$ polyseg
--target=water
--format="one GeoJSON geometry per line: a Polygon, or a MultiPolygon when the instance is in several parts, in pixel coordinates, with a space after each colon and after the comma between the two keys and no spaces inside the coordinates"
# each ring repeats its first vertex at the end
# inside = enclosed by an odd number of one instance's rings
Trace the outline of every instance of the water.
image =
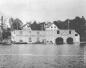
{"type": "Polygon", "coordinates": [[[86,68],[86,44],[79,44],[67,45],[69,44],[61,45],[41,45],[35,44],[37,45],[32,44],[34,45],[30,44],[16,44],[18,45],[14,44],[16,45],[0,45],[0,68],[86,68]]]}

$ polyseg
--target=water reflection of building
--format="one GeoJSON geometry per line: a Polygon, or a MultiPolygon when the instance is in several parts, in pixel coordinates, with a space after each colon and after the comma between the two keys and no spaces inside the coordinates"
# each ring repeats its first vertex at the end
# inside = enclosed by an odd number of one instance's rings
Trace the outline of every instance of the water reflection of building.
{"type": "Polygon", "coordinates": [[[80,37],[78,33],[76,32],[74,31],[76,30],[62,30],[57,27],[53,24],[52,24],[48,26],[50,27],[48,28],[47,26],[45,31],[34,31],[30,29],[30,26],[29,29],[26,29],[26,28],[22,30],[16,30],[11,32],[12,37],[12,41],[19,42],[33,43],[40,42],[51,43],[58,44],[59,42],[62,43],[71,43],[80,42],[80,37]]]}

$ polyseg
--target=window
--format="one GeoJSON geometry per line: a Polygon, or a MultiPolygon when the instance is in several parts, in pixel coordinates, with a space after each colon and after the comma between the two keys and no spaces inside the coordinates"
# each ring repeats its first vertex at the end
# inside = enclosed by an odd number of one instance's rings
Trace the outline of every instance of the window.
{"type": "Polygon", "coordinates": [[[39,34],[39,32],[36,33],[39,34]]]}
{"type": "Polygon", "coordinates": [[[20,42],[23,42],[23,40],[20,40],[20,42]]]}
{"type": "Polygon", "coordinates": [[[61,31],[57,31],[57,34],[61,33],[59,32],[61,31]]]}
{"type": "Polygon", "coordinates": [[[23,31],[20,31],[20,34],[23,34],[23,31]]]}
{"type": "Polygon", "coordinates": [[[71,34],[71,31],[69,31],[69,34],[71,34]]]}
{"type": "Polygon", "coordinates": [[[75,34],[75,36],[78,36],[78,34],[75,34]]]}
{"type": "Polygon", "coordinates": [[[29,42],[32,42],[31,38],[29,38],[29,42]]]}
{"type": "Polygon", "coordinates": [[[56,28],[56,26],[53,27],[56,28]]]}

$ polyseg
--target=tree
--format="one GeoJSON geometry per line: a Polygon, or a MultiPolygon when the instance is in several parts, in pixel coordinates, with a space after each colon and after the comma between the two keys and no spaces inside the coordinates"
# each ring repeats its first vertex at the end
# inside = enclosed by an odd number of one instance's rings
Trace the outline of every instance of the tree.
{"type": "Polygon", "coordinates": [[[15,19],[11,18],[10,21],[11,19],[10,23],[11,29],[14,30],[21,30],[22,28],[22,26],[23,24],[21,20],[17,18],[15,19]]]}
{"type": "Polygon", "coordinates": [[[32,25],[31,23],[31,29],[34,30],[41,30],[41,27],[39,23],[38,25],[36,21],[34,21],[32,25]]]}
{"type": "Polygon", "coordinates": [[[11,38],[11,33],[10,28],[6,28],[8,29],[3,29],[2,35],[3,41],[5,39],[9,39],[10,36],[11,38]]]}
{"type": "Polygon", "coordinates": [[[52,22],[60,29],[68,29],[68,19],[64,21],[59,21],[61,20],[57,21],[52,22]]]}

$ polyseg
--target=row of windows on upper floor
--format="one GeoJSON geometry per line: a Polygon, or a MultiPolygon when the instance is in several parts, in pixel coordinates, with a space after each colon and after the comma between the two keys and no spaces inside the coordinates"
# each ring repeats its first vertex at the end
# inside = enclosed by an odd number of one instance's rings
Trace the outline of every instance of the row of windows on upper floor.
{"type": "MultiPolygon", "coordinates": [[[[60,34],[60,31],[58,29],[57,34],[60,34]]],[[[69,34],[71,34],[71,31],[69,31],[69,34]]],[[[75,36],[78,36],[78,34],[75,34],[75,36]]]]}
{"type": "MultiPolygon", "coordinates": [[[[60,34],[60,32],[61,31],[57,30],[57,34],[60,34]]],[[[20,34],[23,34],[23,31],[20,31],[20,34]]],[[[69,35],[70,34],[73,32],[69,31],[69,35]]],[[[75,34],[75,36],[78,36],[78,34],[75,34]]],[[[36,33],[39,34],[39,32],[36,33]]]]}
{"type": "Polygon", "coordinates": [[[51,28],[58,28],[56,26],[52,27],[51,25],[51,28]]]}
{"type": "MultiPolygon", "coordinates": [[[[27,41],[32,42],[32,39],[30,38],[27,39],[29,40],[27,41]]],[[[19,42],[23,42],[22,38],[21,40],[20,38],[19,42]]],[[[38,43],[40,41],[38,37],[37,39],[38,43]]],[[[45,41],[44,39],[42,42],[45,41]]]]}
{"type": "MultiPolygon", "coordinates": [[[[56,26],[52,26],[49,28],[58,28],[56,26]]],[[[47,28],[48,28],[48,27],[47,26],[47,28]]]]}

